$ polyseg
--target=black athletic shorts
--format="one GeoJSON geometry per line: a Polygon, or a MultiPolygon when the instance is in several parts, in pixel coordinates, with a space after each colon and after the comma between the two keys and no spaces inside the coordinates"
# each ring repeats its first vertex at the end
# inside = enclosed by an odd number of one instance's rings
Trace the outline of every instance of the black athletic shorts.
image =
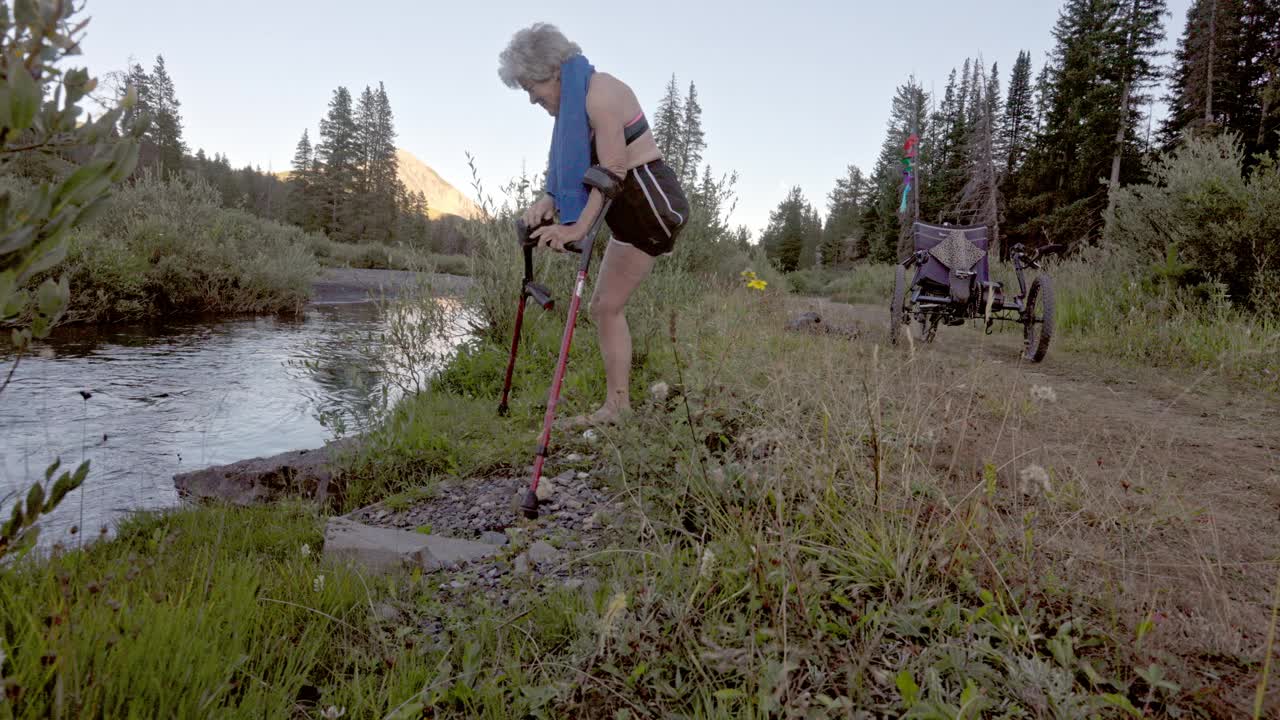
{"type": "Polygon", "coordinates": [[[655,160],[628,171],[620,193],[616,196],[605,219],[614,239],[635,247],[654,257],[671,254],[675,240],[689,219],[689,204],[674,171],[661,160],[655,160]]]}

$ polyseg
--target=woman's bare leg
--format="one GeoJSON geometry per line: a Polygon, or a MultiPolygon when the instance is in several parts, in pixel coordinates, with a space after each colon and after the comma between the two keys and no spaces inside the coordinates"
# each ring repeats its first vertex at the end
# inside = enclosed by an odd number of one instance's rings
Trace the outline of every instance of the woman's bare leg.
{"type": "Polygon", "coordinates": [[[590,417],[590,422],[612,422],[618,420],[619,415],[630,410],[629,379],[632,357],[632,344],[627,321],[624,312],[625,305],[636,288],[650,274],[656,259],[633,246],[611,240],[605,251],[590,304],[590,315],[597,327],[599,344],[604,363],[606,376],[606,397],[602,407],[590,417]]]}

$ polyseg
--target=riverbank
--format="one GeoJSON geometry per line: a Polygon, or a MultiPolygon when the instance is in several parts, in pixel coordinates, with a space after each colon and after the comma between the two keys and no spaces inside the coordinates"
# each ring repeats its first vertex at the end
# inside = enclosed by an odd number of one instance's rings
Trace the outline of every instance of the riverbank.
{"type": "Polygon", "coordinates": [[[436,295],[462,295],[473,284],[469,277],[457,275],[397,270],[342,268],[329,268],[320,271],[317,278],[313,283],[309,303],[313,305],[332,305],[375,300],[382,297],[393,298],[428,287],[436,295]]]}
{"type": "MultiPolygon", "coordinates": [[[[1280,695],[1265,670],[1280,532],[1274,511],[1280,419],[1261,399],[1229,398],[1177,373],[1098,377],[1089,359],[1063,349],[1035,368],[1018,365],[1017,338],[946,329],[933,347],[888,349],[878,342],[880,308],[815,307],[826,320],[861,332],[820,335],[783,329],[800,306],[771,292],[737,290],[682,304],[678,318],[636,319],[635,416],[622,427],[553,435],[549,471],[569,486],[564,499],[535,523],[520,519],[511,505],[531,457],[563,316],[530,316],[509,419],[494,412],[507,350],[494,341],[467,346],[425,392],[403,402],[349,468],[366,523],[479,539],[487,531],[506,536],[494,558],[464,571],[373,575],[324,557],[324,517],[307,505],[194,509],[134,519],[109,544],[0,571],[0,613],[29,618],[6,637],[6,681],[23,689],[23,715],[118,714],[142,702],[164,715],[407,717],[598,717],[878,715],[1249,717],[1262,679],[1261,717],[1280,709],[1280,695]],[[574,532],[590,520],[608,531],[574,532]],[[569,500],[595,508],[586,518],[569,500]]],[[[575,345],[561,414],[590,409],[604,383],[593,342],[575,345]]]]}

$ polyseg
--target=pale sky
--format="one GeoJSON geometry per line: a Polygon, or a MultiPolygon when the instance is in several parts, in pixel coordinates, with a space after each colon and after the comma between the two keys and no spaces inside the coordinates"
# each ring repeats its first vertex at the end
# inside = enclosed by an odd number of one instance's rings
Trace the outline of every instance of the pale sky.
{"type": "MultiPolygon", "coordinates": [[[[446,3],[429,0],[367,0],[358,4],[336,0],[88,0],[86,14],[92,18],[79,61],[96,74],[123,69],[132,56],[148,69],[161,53],[177,89],[189,147],[227,154],[233,165],[286,170],[304,127],[314,138],[334,89],[343,84],[356,96],[366,86],[384,82],[395,113],[398,142],[468,195],[472,195],[464,151],[473,153],[489,192],[526,166],[535,171],[544,163],[553,119],[497,79],[497,57],[514,31],[538,20],[554,23],[581,47],[594,66],[631,84],[651,118],[672,72],[686,89],[690,79],[697,84],[708,145],[705,157],[717,171],[738,171],[738,208],[732,220],[758,233],[791,185],[800,185],[809,201],[825,214],[827,194],[851,162],[869,171],[878,154],[894,89],[914,73],[928,91],[942,92],[949,70],[974,55],[999,64],[1003,89],[1019,49],[1031,50],[1036,72],[1052,45],[1050,33],[1060,4],[1057,0],[919,0],[905,3],[817,0],[754,3],[749,0],[651,0],[641,3],[486,0],[446,3]]],[[[1190,0],[1169,0],[1166,47],[1180,35],[1190,0]]]]}

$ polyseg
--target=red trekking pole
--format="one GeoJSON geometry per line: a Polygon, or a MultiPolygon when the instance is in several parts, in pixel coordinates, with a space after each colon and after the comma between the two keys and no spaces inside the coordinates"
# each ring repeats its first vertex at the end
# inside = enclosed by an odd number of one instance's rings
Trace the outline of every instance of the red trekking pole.
{"type": "MultiPolygon", "coordinates": [[[[577,274],[565,329],[562,338],[559,356],[548,398],[542,433],[536,451],[531,482],[520,508],[525,518],[536,519],[539,513],[537,491],[545,461],[548,454],[550,436],[568,357],[595,240],[622,180],[600,166],[593,166],[584,177],[584,183],[601,191],[606,200],[579,247],[577,243],[566,244],[565,250],[580,253],[582,257],[577,274]]],[[[512,356],[508,371],[508,383],[514,361],[516,341],[513,341],[512,356]]],[[[517,338],[520,320],[517,316],[517,338]]],[[[525,300],[522,295],[522,309],[525,300]]],[[[504,389],[504,407],[506,393],[504,389]]]]}

